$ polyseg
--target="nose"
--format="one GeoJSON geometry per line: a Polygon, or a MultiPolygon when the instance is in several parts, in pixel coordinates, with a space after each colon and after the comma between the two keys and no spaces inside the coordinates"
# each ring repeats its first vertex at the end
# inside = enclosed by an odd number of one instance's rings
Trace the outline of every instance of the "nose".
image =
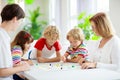
{"type": "Polygon", "coordinates": [[[74,46],[74,43],[71,43],[71,46],[74,46]]]}

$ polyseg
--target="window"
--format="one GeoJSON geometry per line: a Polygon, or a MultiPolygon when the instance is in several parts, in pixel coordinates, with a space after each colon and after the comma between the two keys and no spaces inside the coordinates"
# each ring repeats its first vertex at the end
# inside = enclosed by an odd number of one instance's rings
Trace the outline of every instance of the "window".
{"type": "Polygon", "coordinates": [[[70,23],[69,23],[71,27],[72,28],[77,25],[77,14],[78,16],[77,9],[77,0],[69,0],[69,11],[70,23]]]}
{"type": "Polygon", "coordinates": [[[55,8],[56,0],[50,0],[49,5],[49,24],[55,25],[55,8]]]}
{"type": "Polygon", "coordinates": [[[109,0],[97,0],[97,11],[100,12],[100,11],[107,12],[109,11],[109,0]]]}
{"type": "Polygon", "coordinates": [[[61,4],[61,0],[50,0],[49,3],[49,24],[56,25],[57,26],[61,26],[61,14],[60,16],[61,12],[60,10],[61,4]]]}
{"type": "Polygon", "coordinates": [[[86,14],[93,14],[100,11],[108,11],[109,9],[109,0],[49,0],[49,24],[56,25],[58,26],[61,31],[61,35],[62,41],[63,42],[67,43],[65,42],[66,38],[66,35],[69,30],[76,26],[77,26],[78,22],[77,19],[78,15],[82,12],[86,12],[86,14]]]}

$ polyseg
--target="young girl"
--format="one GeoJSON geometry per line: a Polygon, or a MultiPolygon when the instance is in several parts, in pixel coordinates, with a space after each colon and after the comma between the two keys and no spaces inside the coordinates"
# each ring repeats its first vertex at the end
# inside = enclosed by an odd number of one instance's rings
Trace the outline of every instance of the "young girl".
{"type": "Polygon", "coordinates": [[[61,47],[60,43],[58,42],[59,38],[59,32],[57,28],[55,27],[57,26],[51,26],[53,25],[49,26],[45,29],[43,33],[43,37],[38,40],[35,45],[35,47],[37,50],[37,61],[40,62],[55,62],[60,61],[60,57],[61,57],[60,53],[61,47]],[[49,58],[55,53],[56,53],[56,57],[52,58],[49,58]]]}
{"type": "MultiPolygon", "coordinates": [[[[30,45],[33,41],[33,38],[28,32],[24,31],[20,31],[16,36],[14,40],[12,41],[11,46],[12,57],[13,61],[13,65],[15,66],[20,64],[22,62],[20,61],[25,61],[31,65],[32,65],[32,61],[28,60],[22,59],[22,56],[27,52],[30,47],[30,45]]],[[[21,76],[19,75],[21,74],[16,73],[18,74],[16,75],[16,74],[14,75],[13,76],[14,79],[16,79],[16,76],[18,77],[17,75],[21,76]]],[[[19,79],[20,80],[21,80],[23,79],[19,79]]],[[[18,80],[18,79],[17,77],[17,80],[18,80]]]]}
{"type": "Polygon", "coordinates": [[[84,37],[82,30],[79,28],[75,28],[71,30],[70,30],[67,35],[67,39],[70,43],[70,45],[67,50],[66,52],[62,57],[62,61],[65,62],[78,62],[79,60],[84,61],[82,60],[87,59],[87,54],[88,52],[86,48],[85,49],[85,44],[83,43],[84,37]],[[67,57],[70,55],[70,58],[67,57]]]}

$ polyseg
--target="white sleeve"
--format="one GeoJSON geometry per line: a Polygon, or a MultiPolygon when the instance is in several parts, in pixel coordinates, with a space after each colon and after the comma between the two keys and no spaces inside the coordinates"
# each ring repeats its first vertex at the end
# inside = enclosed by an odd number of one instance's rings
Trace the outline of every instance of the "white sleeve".
{"type": "Polygon", "coordinates": [[[0,68],[3,68],[12,67],[12,59],[10,47],[10,44],[7,40],[7,43],[5,39],[4,42],[2,39],[0,42],[1,47],[0,45],[0,68]]]}
{"type": "Polygon", "coordinates": [[[113,44],[111,51],[110,55],[111,53],[110,57],[111,61],[112,64],[108,64],[100,63],[98,61],[97,66],[97,67],[109,69],[114,70],[118,70],[120,67],[120,39],[118,38],[117,38],[110,44],[113,44]]]}

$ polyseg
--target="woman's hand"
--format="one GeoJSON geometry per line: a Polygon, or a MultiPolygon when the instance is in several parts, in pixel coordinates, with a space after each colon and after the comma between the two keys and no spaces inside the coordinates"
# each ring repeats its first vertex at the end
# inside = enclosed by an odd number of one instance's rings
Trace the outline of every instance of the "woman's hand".
{"type": "Polygon", "coordinates": [[[90,62],[86,62],[82,64],[81,65],[81,69],[87,69],[96,68],[96,64],[98,63],[90,62]]]}

